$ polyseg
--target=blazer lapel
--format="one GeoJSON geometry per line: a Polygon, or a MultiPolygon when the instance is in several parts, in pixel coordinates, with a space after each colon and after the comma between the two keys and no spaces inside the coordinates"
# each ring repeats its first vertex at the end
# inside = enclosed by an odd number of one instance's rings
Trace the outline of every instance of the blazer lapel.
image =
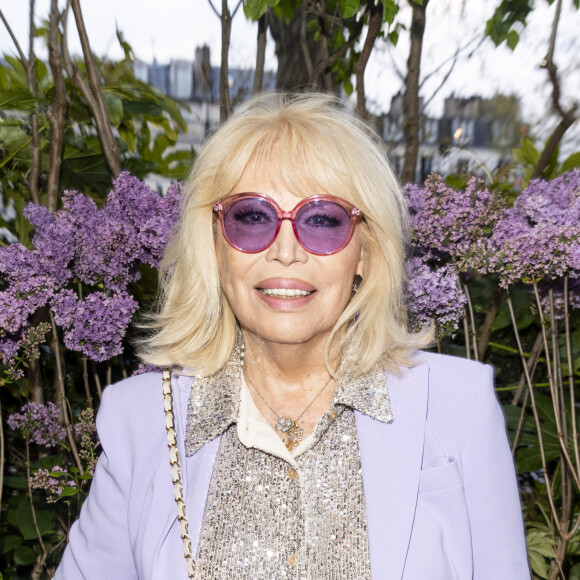
{"type": "Polygon", "coordinates": [[[428,365],[421,363],[398,377],[387,375],[387,384],[389,388],[394,421],[389,424],[377,421],[357,411],[356,418],[360,449],[367,516],[372,579],[381,580],[397,580],[402,579],[415,513],[422,459],[428,395],[428,365]]]}

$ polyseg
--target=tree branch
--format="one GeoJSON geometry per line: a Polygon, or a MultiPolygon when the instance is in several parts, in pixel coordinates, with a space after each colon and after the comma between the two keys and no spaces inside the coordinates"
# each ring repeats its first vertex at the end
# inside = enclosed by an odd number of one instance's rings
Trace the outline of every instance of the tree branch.
{"type": "MultiPolygon", "coordinates": [[[[93,54],[91,50],[79,0],[69,0],[72,8],[81,45],[88,78],[88,87],[93,96],[91,109],[95,122],[99,138],[108,167],[113,177],[117,177],[121,170],[121,161],[117,143],[113,133],[107,108],[104,99],[101,85],[93,54]]],[[[77,80],[84,77],[77,72],[77,80]]],[[[83,94],[86,90],[86,82],[82,82],[85,87],[83,94]]]]}
{"type": "Polygon", "coordinates": [[[67,105],[67,95],[63,69],[59,31],[61,16],[58,6],[58,0],[51,0],[51,5],[49,17],[49,65],[53,76],[54,92],[53,106],[47,110],[46,114],[51,130],[51,136],[49,148],[49,168],[48,173],[46,206],[49,211],[56,212],[60,186],[60,173],[62,162],[62,155],[67,105]]]}
{"type": "Polygon", "coordinates": [[[404,99],[405,122],[404,126],[405,144],[405,155],[401,178],[403,184],[415,182],[415,178],[419,144],[419,79],[423,38],[426,24],[426,10],[429,0],[424,0],[422,6],[412,1],[411,43],[407,67],[408,71],[404,99]]]}
{"type": "Polygon", "coordinates": [[[263,83],[265,60],[265,54],[267,39],[267,30],[266,13],[259,18],[258,23],[257,43],[256,60],[252,95],[256,95],[262,92],[263,83]]]}
{"type": "Polygon", "coordinates": [[[562,0],[558,0],[549,42],[548,51],[540,66],[546,69],[552,86],[552,103],[554,108],[561,120],[550,136],[535,167],[531,177],[532,179],[542,177],[544,171],[548,165],[550,159],[556,150],[559,143],[568,129],[576,120],[577,103],[575,101],[568,110],[564,110],[561,101],[561,90],[557,66],[554,61],[555,46],[559,21],[561,14],[562,0]]]}
{"type": "MultiPolygon", "coordinates": [[[[35,108],[30,115],[31,135],[31,166],[27,181],[32,200],[36,204],[40,204],[40,196],[38,184],[40,175],[41,157],[38,124],[38,115],[35,102],[35,108]]],[[[36,36],[36,30],[34,21],[35,7],[35,0],[30,0],[29,17],[29,56],[26,65],[28,87],[34,99],[37,95],[36,86],[36,58],[34,48],[34,40],[36,36]]]]}
{"type": "Polygon", "coordinates": [[[312,88],[315,80],[323,70],[331,66],[334,62],[343,57],[346,53],[355,43],[359,38],[363,28],[364,18],[361,18],[351,33],[348,40],[335,52],[327,57],[320,60],[314,68],[307,83],[307,88],[312,88]]]}
{"type": "Polygon", "coordinates": [[[10,36],[21,59],[25,66],[27,66],[27,60],[25,55],[21,48],[19,43],[12,30],[3,13],[0,8],[0,18],[4,24],[6,29],[10,36]]]}
{"type": "Polygon", "coordinates": [[[375,4],[373,1],[371,4],[367,33],[363,47],[361,52],[354,67],[354,71],[356,80],[357,104],[357,112],[362,119],[367,117],[365,88],[364,83],[364,75],[369,59],[382,25],[382,3],[375,4]]]}
{"type": "Polygon", "coordinates": [[[218,12],[213,3],[212,0],[208,0],[208,2],[213,11],[216,15],[217,17],[221,19],[221,14],[218,12]]]}
{"type": "Polygon", "coordinates": [[[306,16],[305,1],[303,0],[301,7],[301,22],[299,40],[300,47],[303,55],[306,66],[307,71],[309,76],[312,76],[313,68],[312,61],[308,47],[307,38],[306,20],[307,20],[306,16]]]}
{"type": "Polygon", "coordinates": [[[221,60],[220,71],[220,122],[226,121],[231,113],[231,105],[229,87],[229,74],[228,61],[230,40],[231,28],[231,17],[228,6],[227,0],[222,0],[222,12],[220,16],[222,33],[221,60]]]}

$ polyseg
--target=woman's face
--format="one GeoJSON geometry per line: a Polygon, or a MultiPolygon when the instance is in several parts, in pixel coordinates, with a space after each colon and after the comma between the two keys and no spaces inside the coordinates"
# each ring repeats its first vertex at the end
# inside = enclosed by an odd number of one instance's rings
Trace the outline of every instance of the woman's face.
{"type": "MultiPolygon", "coordinates": [[[[230,246],[218,227],[216,231],[216,248],[222,287],[229,303],[243,330],[266,342],[290,344],[323,344],[351,296],[353,279],[356,274],[363,275],[360,239],[356,228],[348,245],[336,254],[321,256],[312,254],[301,247],[296,238],[290,220],[284,220],[273,244],[265,250],[254,254],[244,253],[230,246]],[[298,290],[303,292],[288,292],[299,295],[280,297],[276,290],[298,290]]],[[[256,192],[269,196],[285,211],[292,210],[301,199],[284,190],[275,190],[266,171],[257,166],[250,166],[232,193],[256,192]]],[[[309,191],[308,196],[323,192],[309,191]]]]}

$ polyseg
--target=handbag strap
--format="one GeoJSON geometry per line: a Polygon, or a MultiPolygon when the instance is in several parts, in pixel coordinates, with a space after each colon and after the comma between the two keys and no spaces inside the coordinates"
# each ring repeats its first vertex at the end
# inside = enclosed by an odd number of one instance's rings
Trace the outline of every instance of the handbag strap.
{"type": "Polygon", "coordinates": [[[174,494],[177,510],[177,516],[179,523],[181,536],[183,543],[183,548],[187,566],[188,578],[192,579],[195,578],[195,562],[193,558],[186,514],[181,475],[181,470],[179,462],[179,457],[173,410],[173,402],[171,380],[171,372],[168,368],[162,371],[163,383],[164,407],[165,414],[167,437],[169,452],[169,458],[171,467],[172,479],[174,486],[174,494]]]}

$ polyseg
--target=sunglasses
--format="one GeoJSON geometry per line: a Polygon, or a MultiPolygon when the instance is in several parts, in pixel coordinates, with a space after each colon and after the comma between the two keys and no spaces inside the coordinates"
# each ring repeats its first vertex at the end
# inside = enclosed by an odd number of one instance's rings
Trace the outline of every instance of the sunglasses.
{"type": "Polygon", "coordinates": [[[307,251],[316,255],[329,255],[339,252],[348,244],[353,234],[355,222],[361,214],[359,209],[342,199],[331,195],[316,195],[305,198],[290,211],[283,211],[275,201],[266,195],[255,193],[241,193],[229,197],[216,204],[213,209],[218,215],[223,235],[228,243],[236,249],[245,253],[258,253],[268,248],[274,242],[284,220],[290,220],[298,243],[307,251]]]}

